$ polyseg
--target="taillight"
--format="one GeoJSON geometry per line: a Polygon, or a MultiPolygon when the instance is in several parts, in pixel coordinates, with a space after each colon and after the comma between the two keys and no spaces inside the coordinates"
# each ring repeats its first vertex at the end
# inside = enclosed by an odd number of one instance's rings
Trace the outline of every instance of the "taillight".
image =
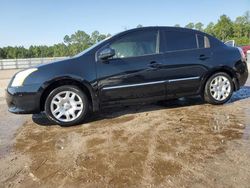
{"type": "Polygon", "coordinates": [[[246,62],[246,57],[243,51],[240,47],[237,47],[237,48],[239,51],[241,55],[241,59],[246,62]]]}

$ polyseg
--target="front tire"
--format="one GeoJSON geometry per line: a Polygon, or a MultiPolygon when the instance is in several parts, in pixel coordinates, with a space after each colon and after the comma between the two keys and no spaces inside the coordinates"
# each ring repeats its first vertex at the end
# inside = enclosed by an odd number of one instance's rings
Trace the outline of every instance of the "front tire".
{"type": "Polygon", "coordinates": [[[68,85],[64,85],[66,86],[61,86],[52,90],[52,91],[47,98],[45,102],[45,112],[48,118],[53,121],[53,122],[62,126],[67,126],[76,125],[82,122],[86,116],[88,112],[89,106],[89,102],[87,97],[81,90],[81,89],[76,86],[68,85]]]}
{"type": "Polygon", "coordinates": [[[233,93],[234,89],[234,85],[231,77],[227,74],[223,72],[218,72],[213,75],[207,80],[204,91],[204,100],[209,103],[217,105],[226,103],[231,97],[233,93]]]}

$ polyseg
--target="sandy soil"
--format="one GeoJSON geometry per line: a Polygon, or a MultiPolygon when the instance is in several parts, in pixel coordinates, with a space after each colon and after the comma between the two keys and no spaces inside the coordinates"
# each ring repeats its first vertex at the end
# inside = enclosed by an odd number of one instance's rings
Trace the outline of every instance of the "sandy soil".
{"type": "Polygon", "coordinates": [[[2,142],[0,150],[0,187],[249,187],[250,181],[250,87],[246,86],[234,95],[230,103],[222,106],[214,106],[205,104],[198,98],[192,98],[143,106],[135,106],[119,109],[109,109],[93,115],[82,125],[65,128],[51,124],[43,114],[28,116],[19,116],[6,113],[7,108],[3,100],[0,100],[1,109],[0,134],[2,142]]]}

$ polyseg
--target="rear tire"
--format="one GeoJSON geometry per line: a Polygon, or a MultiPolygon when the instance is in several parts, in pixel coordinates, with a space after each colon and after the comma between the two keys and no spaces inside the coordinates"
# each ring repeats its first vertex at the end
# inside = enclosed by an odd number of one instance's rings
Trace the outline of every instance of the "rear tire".
{"type": "Polygon", "coordinates": [[[234,89],[234,85],[231,77],[227,74],[223,72],[218,72],[213,75],[207,80],[204,91],[204,100],[209,103],[212,104],[218,105],[226,103],[231,97],[233,93],[234,89]]]}
{"type": "Polygon", "coordinates": [[[65,85],[54,89],[48,96],[45,102],[45,112],[48,118],[55,123],[62,126],[69,126],[76,125],[82,122],[86,116],[88,112],[89,106],[89,102],[87,97],[77,86],[69,85],[65,85]]]}

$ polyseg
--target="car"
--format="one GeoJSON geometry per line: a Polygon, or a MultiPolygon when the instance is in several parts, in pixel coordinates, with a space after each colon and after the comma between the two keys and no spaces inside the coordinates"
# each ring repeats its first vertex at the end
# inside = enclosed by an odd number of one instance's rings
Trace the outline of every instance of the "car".
{"type": "Polygon", "coordinates": [[[231,97],[234,91],[239,90],[245,83],[248,77],[248,72],[247,65],[241,51],[237,48],[228,46],[219,40],[205,33],[198,31],[184,28],[168,27],[162,27],[150,27],[138,28],[122,32],[102,41],[79,54],[71,58],[60,61],[29,68],[14,75],[10,82],[6,91],[6,99],[10,112],[18,114],[30,114],[39,113],[44,111],[48,118],[58,125],[65,126],[75,125],[82,123],[86,118],[87,114],[109,107],[139,104],[147,102],[152,102],[191,96],[201,95],[206,102],[217,105],[226,103],[231,97]]]}
{"type": "Polygon", "coordinates": [[[250,45],[245,45],[247,46],[240,46],[240,47],[243,51],[246,57],[247,57],[247,52],[250,51],[250,45]]]}
{"type": "Polygon", "coordinates": [[[235,43],[235,40],[228,40],[230,41],[226,41],[225,44],[228,46],[237,47],[241,48],[245,56],[246,58],[247,56],[247,52],[250,51],[250,45],[240,46],[235,43]]]}

